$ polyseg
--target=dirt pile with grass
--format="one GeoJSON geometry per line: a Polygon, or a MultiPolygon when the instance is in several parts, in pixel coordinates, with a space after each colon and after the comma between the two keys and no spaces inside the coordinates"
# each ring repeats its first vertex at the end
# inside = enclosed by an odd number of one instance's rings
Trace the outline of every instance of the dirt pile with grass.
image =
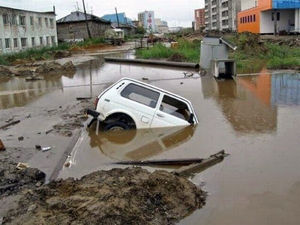
{"type": "Polygon", "coordinates": [[[21,198],[16,209],[10,211],[4,219],[4,224],[74,224],[153,224],[173,224],[177,222],[205,204],[205,193],[198,188],[192,183],[186,179],[164,171],[158,171],[151,173],[146,170],[139,168],[128,168],[126,169],[115,169],[108,171],[98,171],[84,177],[80,180],[70,179],[52,182],[34,190],[27,191],[21,198]]]}
{"type": "Polygon", "coordinates": [[[300,70],[300,52],[299,41],[296,39],[286,39],[288,40],[280,39],[281,40],[273,39],[268,39],[262,40],[260,35],[245,32],[240,34],[232,35],[228,35],[225,37],[238,46],[237,51],[231,53],[231,58],[235,59],[237,63],[237,68],[239,73],[243,73],[260,72],[263,68],[274,69],[289,69],[300,70]]]}

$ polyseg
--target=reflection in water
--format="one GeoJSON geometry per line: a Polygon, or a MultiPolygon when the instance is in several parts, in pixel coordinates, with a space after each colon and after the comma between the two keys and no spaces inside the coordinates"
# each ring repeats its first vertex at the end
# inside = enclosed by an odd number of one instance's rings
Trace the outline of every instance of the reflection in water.
{"type": "Polygon", "coordinates": [[[280,104],[289,105],[300,105],[300,74],[283,74],[279,75],[273,75],[271,81],[272,79],[272,94],[271,101],[273,105],[282,105],[280,104]]]}
{"type": "Polygon", "coordinates": [[[0,109],[4,109],[12,107],[16,107],[24,106],[30,102],[43,95],[55,89],[62,88],[63,84],[61,79],[57,78],[51,78],[45,77],[45,80],[41,80],[33,82],[26,82],[24,78],[13,78],[5,82],[0,83],[0,109]]]}
{"type": "Polygon", "coordinates": [[[176,147],[188,141],[192,137],[194,133],[195,127],[189,126],[187,127],[179,127],[156,129],[146,129],[126,131],[114,132],[101,132],[97,136],[94,129],[89,129],[90,143],[91,147],[97,147],[107,156],[112,159],[117,160],[143,160],[149,158],[176,147]]]}
{"type": "Polygon", "coordinates": [[[235,131],[243,133],[257,132],[262,133],[273,131],[276,131],[277,125],[277,108],[270,105],[270,82],[266,82],[264,78],[259,80],[258,84],[253,82],[252,78],[240,78],[236,81],[232,80],[218,81],[208,78],[203,78],[202,81],[203,94],[205,98],[213,97],[221,108],[224,115],[233,127],[235,131]]]}

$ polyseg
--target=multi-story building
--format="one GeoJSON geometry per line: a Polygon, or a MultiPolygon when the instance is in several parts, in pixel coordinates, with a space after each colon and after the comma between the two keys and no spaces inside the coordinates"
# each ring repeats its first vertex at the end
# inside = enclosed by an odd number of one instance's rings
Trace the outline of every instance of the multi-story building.
{"type": "Polygon", "coordinates": [[[205,0],[205,30],[208,31],[236,31],[237,29],[237,14],[240,10],[241,8],[241,4],[240,0],[205,0]]]}
{"type": "Polygon", "coordinates": [[[0,7],[0,53],[8,53],[20,51],[29,48],[37,47],[42,46],[51,46],[57,44],[56,16],[54,11],[50,12],[38,12],[23,10],[16,9],[4,7],[0,7]]]}
{"type": "Polygon", "coordinates": [[[285,33],[295,32],[296,33],[300,33],[300,0],[242,0],[241,5],[242,11],[238,15],[238,32],[244,32],[246,31],[254,33],[268,34],[275,33],[275,34],[280,32],[285,33]]]}
{"type": "Polygon", "coordinates": [[[168,33],[169,31],[168,23],[166,21],[162,21],[162,20],[158,18],[159,19],[155,19],[155,23],[156,31],[159,33],[163,33],[161,34],[165,33],[168,33]]]}
{"type": "Polygon", "coordinates": [[[194,28],[195,31],[202,29],[204,26],[205,28],[205,9],[203,8],[201,9],[196,9],[194,12],[195,19],[194,28]]]}
{"type": "Polygon", "coordinates": [[[143,28],[149,33],[153,33],[156,32],[155,22],[154,11],[145,11],[138,14],[138,20],[143,28]]]}

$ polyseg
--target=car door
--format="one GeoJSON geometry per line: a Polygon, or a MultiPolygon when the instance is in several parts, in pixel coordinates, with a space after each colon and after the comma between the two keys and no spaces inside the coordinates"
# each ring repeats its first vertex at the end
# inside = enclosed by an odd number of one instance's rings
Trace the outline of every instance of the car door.
{"type": "Polygon", "coordinates": [[[155,113],[157,104],[160,97],[160,93],[138,84],[133,83],[129,83],[120,93],[121,97],[119,103],[125,111],[131,112],[135,117],[136,126],[138,129],[143,128],[149,128],[153,119],[154,113],[155,113]]]}
{"type": "Polygon", "coordinates": [[[158,105],[152,122],[151,127],[154,128],[173,126],[187,126],[191,124],[187,121],[189,121],[191,114],[191,110],[189,106],[183,101],[170,95],[164,94],[161,98],[158,105]]]}

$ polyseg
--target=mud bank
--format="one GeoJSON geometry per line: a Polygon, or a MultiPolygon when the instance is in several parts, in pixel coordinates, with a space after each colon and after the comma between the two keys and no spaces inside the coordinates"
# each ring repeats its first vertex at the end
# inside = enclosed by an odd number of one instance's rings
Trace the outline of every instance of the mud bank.
{"type": "Polygon", "coordinates": [[[24,192],[19,200],[17,208],[10,211],[3,219],[3,224],[173,224],[191,213],[205,204],[205,193],[188,180],[184,178],[176,176],[164,171],[158,171],[151,173],[146,170],[139,168],[129,168],[125,169],[115,169],[108,171],[99,171],[83,177],[80,181],[72,178],[65,180],[55,181],[43,186],[24,192]]]}

